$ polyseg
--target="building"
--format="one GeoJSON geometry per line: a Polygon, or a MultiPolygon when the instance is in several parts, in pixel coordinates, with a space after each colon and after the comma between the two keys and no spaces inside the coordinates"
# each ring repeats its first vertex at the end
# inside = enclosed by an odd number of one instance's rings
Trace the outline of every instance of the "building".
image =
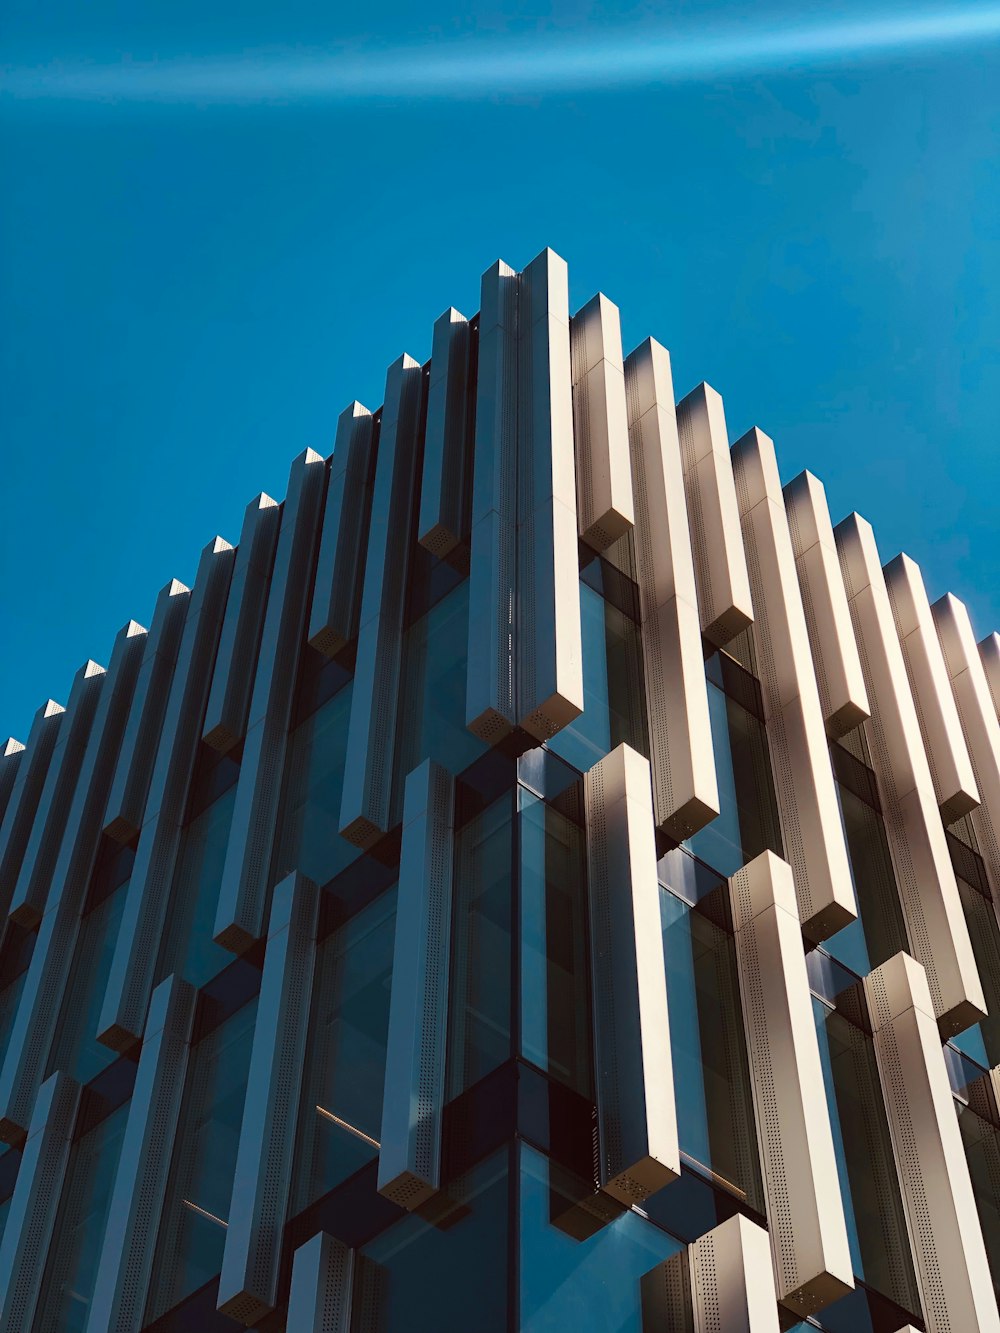
{"type": "Polygon", "coordinates": [[[239,542],[206,545],[192,589],[171,580],[159,594],[149,629],[125,625],[104,669],[88,661],[63,708],[50,701],[2,758],[0,1021],[0,1333],[213,1333],[246,1325],[292,1333],[762,1333],[815,1327],[833,1333],[997,1333],[1000,1272],[1000,638],[976,644],[965,608],[951,595],[930,606],[918,567],[902,555],[883,568],[869,524],[854,514],[832,529],[822,484],[806,473],[782,489],[771,439],[754,428],[730,447],[721,396],[703,383],[675,405],[668,352],[649,340],[623,359],[617,309],[600,295],[570,318],[565,263],[546,250],[519,275],[501,262],[484,274],[480,314],[441,316],[426,366],[404,356],[388,370],[383,408],[344,411],[330,461],[308,450],[293,462],[283,505],[261,494],[248,507],[239,542]]]}

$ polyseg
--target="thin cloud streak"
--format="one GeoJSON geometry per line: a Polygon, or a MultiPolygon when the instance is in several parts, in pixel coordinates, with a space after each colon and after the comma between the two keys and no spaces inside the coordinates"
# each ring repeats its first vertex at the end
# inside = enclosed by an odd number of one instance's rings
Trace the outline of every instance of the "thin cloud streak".
{"type": "Polygon", "coordinates": [[[237,103],[307,101],[351,102],[470,98],[651,86],[845,63],[1000,37],[1000,4],[820,24],[697,31],[663,30],[604,31],[586,38],[545,36],[532,39],[478,38],[383,51],[244,53],[221,58],[88,65],[61,63],[0,68],[0,96],[22,99],[180,103],[237,103]]]}

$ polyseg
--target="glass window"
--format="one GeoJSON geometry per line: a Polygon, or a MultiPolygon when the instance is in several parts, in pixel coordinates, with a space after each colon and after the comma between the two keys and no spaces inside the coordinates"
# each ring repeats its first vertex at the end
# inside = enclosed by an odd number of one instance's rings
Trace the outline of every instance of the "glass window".
{"type": "Polygon", "coordinates": [[[511,1057],[511,993],[513,793],[508,793],[475,816],[456,832],[454,888],[448,1084],[448,1098],[457,1095],[511,1057]]]}
{"type": "Polygon", "coordinates": [[[304,1076],[293,1188],[292,1215],[299,1212],[377,1156],[380,1136],[395,922],[396,890],[394,886],[328,936],[319,946],[315,976],[309,1042],[304,1076]]]}
{"type": "Polygon", "coordinates": [[[700,908],[693,908],[666,890],[661,893],[661,916],[668,992],[670,1031],[680,1147],[690,1166],[724,1185],[762,1212],[763,1208],[751,1088],[733,939],[725,924],[728,911],[724,885],[700,908]]]}
{"type": "Polygon", "coordinates": [[[592,1092],[587,901],[586,836],[578,824],[525,789],[519,787],[519,888],[521,939],[521,1052],[528,1061],[587,1096],[592,1092]]]}
{"type": "Polygon", "coordinates": [[[854,1275],[904,1308],[919,1314],[920,1307],[910,1255],[905,1216],[898,1188],[893,1151],[871,1038],[842,1015],[814,997],[814,1014],[854,1275]]]}
{"type": "Polygon", "coordinates": [[[584,713],[547,742],[548,747],[585,773],[606,754],[623,742],[648,755],[640,629],[638,625],[591,587],[580,583],[584,694],[584,713]]]}
{"type": "Polygon", "coordinates": [[[189,823],[184,829],[158,974],[160,978],[176,973],[199,989],[233,961],[232,953],[215,944],[213,938],[218,901],[235,801],[236,787],[232,786],[189,823]]]}
{"type": "Polygon", "coordinates": [[[955,876],[978,970],[984,989],[988,1012],[986,1018],[952,1038],[956,1046],[988,1068],[1000,1063],[1000,929],[993,903],[961,876],[955,876]]]}
{"type": "Polygon", "coordinates": [[[47,1076],[58,1070],[65,1071],[82,1083],[87,1082],[118,1058],[118,1053],[97,1041],[97,1029],[128,887],[127,880],[82,918],[53,1048],[47,1070],[47,1076]]]}
{"type": "Polygon", "coordinates": [[[457,775],[489,748],[466,728],[466,687],[468,640],[469,584],[467,578],[418,620],[405,633],[393,804],[396,820],[401,816],[403,788],[407,774],[429,757],[435,760],[457,775]]]}
{"type": "Polygon", "coordinates": [[[271,878],[275,884],[294,870],[298,870],[322,886],[359,856],[361,851],[339,835],[341,801],[353,682],[348,682],[290,733],[282,807],[271,878]]]}
{"type": "Polygon", "coordinates": [[[681,1250],[681,1243],[630,1209],[585,1239],[578,1239],[572,1220],[587,1186],[573,1178],[524,1143],[520,1147],[520,1206],[519,1229],[520,1304],[518,1328],[524,1333],[547,1333],[560,1328],[580,1333],[642,1333],[641,1278],[656,1265],[681,1250]]]}
{"type": "Polygon", "coordinates": [[[970,1172],[973,1190],[995,1291],[1000,1297],[1000,1191],[997,1184],[1000,1179],[1000,1127],[995,1122],[995,1114],[982,1115],[959,1098],[955,1102],[962,1137],[970,1172]]]}
{"type": "Polygon", "coordinates": [[[124,1104],[82,1137],[72,1147],[47,1266],[42,1285],[42,1297],[34,1326],[38,1333],[83,1333],[86,1328],[129,1106],[124,1104]]]}
{"type": "Polygon", "coordinates": [[[503,1149],[448,1185],[449,1209],[431,1223],[414,1213],[403,1219],[358,1252],[350,1333],[500,1333],[508,1330],[509,1218],[508,1151],[503,1149]]]}
{"type": "Polygon", "coordinates": [[[256,1009],[256,999],[239,1010],[192,1048],[185,1086],[183,1107],[173,1152],[167,1198],[157,1241],[147,1320],[158,1317],[220,1273],[248,1076],[256,1009]]]}

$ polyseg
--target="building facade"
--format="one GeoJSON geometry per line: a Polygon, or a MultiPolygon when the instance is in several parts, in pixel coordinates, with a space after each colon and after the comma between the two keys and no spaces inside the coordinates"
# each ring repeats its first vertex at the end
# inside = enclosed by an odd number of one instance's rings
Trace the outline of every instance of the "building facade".
{"type": "Polygon", "coordinates": [[[0,759],[0,1333],[222,1333],[245,1325],[290,1333],[754,1333],[815,1329],[836,1333],[1000,1333],[1000,638],[979,642],[957,598],[929,603],[919,568],[903,555],[883,566],[869,524],[853,514],[833,529],[822,484],[806,472],[782,488],[772,441],[754,427],[730,446],[722,398],[704,383],[675,403],[668,352],[651,339],[623,357],[617,308],[601,295],[570,316],[566,264],[546,250],[520,273],[499,262],[484,275],[478,316],[448,310],[434,326],[431,360],[393,363],[378,412],[354,403],[341,415],[330,459],[308,450],[293,461],[284,502],[256,497],[235,546],[218,538],[203,549],[193,588],[171,580],[158,595],[148,630],[130,621],[103,666],[84,664],[63,707],[49,701],[0,759]]]}

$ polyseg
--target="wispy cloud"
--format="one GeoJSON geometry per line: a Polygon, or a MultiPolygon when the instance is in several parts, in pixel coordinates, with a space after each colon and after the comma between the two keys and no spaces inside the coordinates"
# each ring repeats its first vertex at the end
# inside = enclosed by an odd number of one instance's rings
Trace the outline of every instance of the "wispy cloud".
{"type": "Polygon", "coordinates": [[[358,102],[380,100],[460,98],[658,85],[831,65],[1000,38],[1000,4],[832,22],[775,26],[745,24],[723,28],[596,29],[569,38],[547,34],[532,39],[499,37],[429,42],[403,49],[246,52],[223,57],[91,64],[56,62],[34,66],[0,66],[0,94],[21,99],[231,103],[303,101],[358,102]]]}

